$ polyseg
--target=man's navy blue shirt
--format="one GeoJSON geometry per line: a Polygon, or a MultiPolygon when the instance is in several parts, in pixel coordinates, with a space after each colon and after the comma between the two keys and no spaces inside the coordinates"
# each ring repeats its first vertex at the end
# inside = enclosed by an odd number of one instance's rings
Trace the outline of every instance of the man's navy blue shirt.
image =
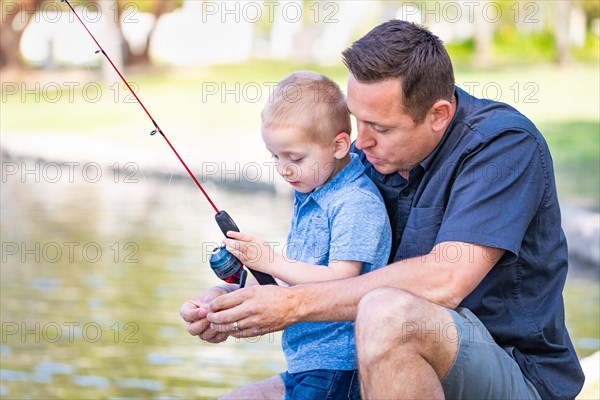
{"type": "MultiPolygon", "coordinates": [[[[410,171],[408,181],[397,173],[384,175],[376,171],[360,150],[351,150],[360,155],[367,173],[378,187],[384,199],[392,227],[393,236],[391,261],[397,261],[430,253],[435,244],[457,241],[507,250],[504,256],[476,288],[460,305],[469,309],[482,321],[500,346],[515,346],[514,355],[523,372],[538,390],[542,398],[574,398],[582,387],[584,377],[565,326],[562,293],[567,272],[567,244],[562,230],[552,162],[546,142],[532,122],[513,108],[502,103],[476,98],[456,87],[457,109],[452,121],[439,144],[429,156],[410,171]]],[[[445,248],[443,243],[440,257],[455,258],[457,248],[445,248]]]]}

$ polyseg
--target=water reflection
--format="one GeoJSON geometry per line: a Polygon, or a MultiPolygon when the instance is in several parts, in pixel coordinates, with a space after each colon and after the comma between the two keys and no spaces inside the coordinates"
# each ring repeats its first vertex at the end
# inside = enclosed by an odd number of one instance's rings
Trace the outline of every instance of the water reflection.
{"type": "MultiPolygon", "coordinates": [[[[145,179],[129,184],[104,179],[94,184],[88,182],[58,183],[12,180],[3,184],[1,203],[2,258],[0,297],[2,310],[0,396],[46,398],[148,397],[155,398],[214,398],[238,386],[270,376],[283,370],[285,365],[280,349],[280,334],[270,334],[257,339],[233,340],[217,345],[203,343],[187,335],[178,314],[179,305],[193,294],[219,282],[207,265],[208,255],[221,236],[211,209],[190,181],[171,182],[154,179],[145,179]]],[[[215,203],[233,216],[240,227],[261,237],[284,243],[291,212],[291,198],[260,192],[230,192],[218,187],[209,187],[215,203]]],[[[571,278],[565,292],[569,327],[581,354],[588,354],[598,348],[598,302],[597,280],[571,278]]]]}
{"type": "MultiPolygon", "coordinates": [[[[130,184],[103,181],[93,183],[6,182],[2,189],[2,277],[1,281],[2,331],[0,392],[4,396],[47,398],[134,397],[213,398],[243,384],[272,375],[284,369],[279,334],[267,335],[259,339],[234,340],[218,345],[205,344],[187,335],[177,312],[181,303],[193,294],[218,282],[207,265],[208,255],[221,236],[211,210],[194,187],[184,182],[173,184],[152,179],[130,184]]],[[[290,198],[261,193],[227,193],[211,187],[215,203],[233,215],[239,226],[260,236],[284,242],[288,226],[290,198]]]]}

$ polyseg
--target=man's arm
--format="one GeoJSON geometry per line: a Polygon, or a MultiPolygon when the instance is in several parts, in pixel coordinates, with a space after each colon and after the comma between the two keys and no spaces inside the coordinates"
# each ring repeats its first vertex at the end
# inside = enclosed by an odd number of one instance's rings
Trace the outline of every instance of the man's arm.
{"type": "Polygon", "coordinates": [[[435,246],[429,254],[395,263],[385,267],[357,277],[341,280],[299,285],[289,288],[268,287],[264,286],[243,289],[217,298],[210,303],[210,311],[207,318],[210,322],[238,337],[254,336],[282,329],[296,322],[317,321],[354,321],[358,302],[367,292],[380,287],[393,287],[402,289],[431,302],[448,308],[455,308],[481,281],[504,254],[505,250],[459,242],[444,242],[435,246]],[[240,331],[232,332],[231,327],[233,322],[238,322],[237,326],[242,327],[240,331]]]}

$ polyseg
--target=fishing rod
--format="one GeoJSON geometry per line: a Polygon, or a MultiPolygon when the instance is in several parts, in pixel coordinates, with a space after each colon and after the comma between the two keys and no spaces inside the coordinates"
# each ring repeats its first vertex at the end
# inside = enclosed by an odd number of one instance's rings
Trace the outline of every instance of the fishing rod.
{"type": "MultiPolygon", "coordinates": [[[[218,209],[208,194],[196,178],[185,162],[181,157],[145,106],[127,81],[75,10],[68,0],[60,0],[68,5],[68,6],[98,47],[97,53],[102,53],[119,76],[151,121],[155,129],[149,134],[152,136],[159,133],[170,147],[192,179],[216,213],[214,218],[225,237],[228,231],[234,231],[239,232],[239,229],[233,220],[226,211],[218,209]]],[[[220,246],[214,249],[210,259],[210,266],[218,277],[229,283],[238,283],[242,288],[245,284],[247,274],[241,262],[225,249],[225,246],[220,246]]],[[[248,269],[261,285],[270,284],[276,284],[275,280],[271,275],[248,268],[248,269]]]]}

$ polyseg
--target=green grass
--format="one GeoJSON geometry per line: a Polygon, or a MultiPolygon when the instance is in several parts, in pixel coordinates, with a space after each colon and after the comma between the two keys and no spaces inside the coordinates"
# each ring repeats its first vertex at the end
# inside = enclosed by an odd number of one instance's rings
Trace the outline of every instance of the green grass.
{"type": "Polygon", "coordinates": [[[598,120],[594,121],[571,121],[547,123],[543,123],[540,128],[544,134],[552,151],[556,174],[556,178],[559,185],[559,196],[578,203],[585,207],[597,210],[600,202],[600,187],[599,183],[600,177],[600,126],[598,120]]]}
{"type": "MultiPolygon", "coordinates": [[[[600,163],[599,124],[600,94],[599,67],[597,63],[579,64],[563,69],[548,64],[524,65],[484,71],[460,68],[456,72],[456,83],[478,97],[490,97],[513,105],[536,123],[548,140],[555,162],[561,197],[581,201],[591,208],[598,208],[600,193],[598,167],[600,163]]],[[[139,88],[138,95],[163,129],[170,134],[179,136],[205,134],[233,138],[237,135],[257,132],[259,128],[259,114],[273,84],[290,72],[301,69],[318,71],[330,75],[345,89],[347,72],[342,65],[329,67],[272,60],[254,60],[244,64],[173,70],[125,71],[126,78],[139,88]]],[[[41,92],[8,94],[4,81],[0,127],[0,132],[57,132],[90,135],[101,135],[111,138],[134,138],[139,135],[146,135],[153,127],[141,108],[131,101],[131,97],[122,85],[117,90],[117,76],[107,85],[101,84],[101,94],[97,97],[95,89],[101,80],[97,71],[89,72],[76,74],[66,72],[50,74],[39,85],[41,92]],[[49,89],[63,88],[60,99],[56,101],[58,94],[49,89]],[[67,89],[74,82],[79,84],[71,94],[67,89]],[[81,90],[87,82],[88,92],[81,90]]],[[[28,90],[37,87],[34,80],[19,85],[28,90]]]]}
{"type": "MultiPolygon", "coordinates": [[[[337,79],[340,84],[344,84],[346,72],[342,67],[319,67],[312,65],[295,65],[290,63],[257,60],[244,65],[225,65],[205,68],[170,70],[146,73],[125,72],[128,81],[138,88],[137,93],[141,100],[160,125],[167,131],[181,130],[185,133],[206,131],[219,133],[244,130],[257,123],[263,105],[268,99],[270,88],[285,75],[297,69],[310,69],[325,73],[337,79]]],[[[121,83],[115,87],[118,78],[115,73],[113,82],[102,84],[99,75],[95,72],[85,75],[88,81],[75,85],[69,74],[56,74],[38,85],[41,89],[37,94],[20,90],[14,94],[3,94],[0,127],[3,131],[15,132],[36,131],[62,132],[119,136],[142,129],[149,124],[146,115],[121,83]],[[64,89],[61,93],[50,90],[57,87],[64,89]],[[69,94],[69,85],[76,87],[69,94]],[[96,87],[101,87],[99,96],[96,87]]],[[[19,83],[19,89],[36,89],[36,82],[19,83]]]]}
{"type": "MultiPolygon", "coordinates": [[[[565,307],[567,311],[565,315],[567,327],[571,338],[582,338],[596,339],[600,338],[600,295],[598,291],[598,283],[595,279],[590,279],[570,277],[563,293],[565,303],[565,307]]],[[[582,347],[581,342],[576,340],[574,344],[580,358],[589,356],[599,349],[594,346],[582,347]]]]}

